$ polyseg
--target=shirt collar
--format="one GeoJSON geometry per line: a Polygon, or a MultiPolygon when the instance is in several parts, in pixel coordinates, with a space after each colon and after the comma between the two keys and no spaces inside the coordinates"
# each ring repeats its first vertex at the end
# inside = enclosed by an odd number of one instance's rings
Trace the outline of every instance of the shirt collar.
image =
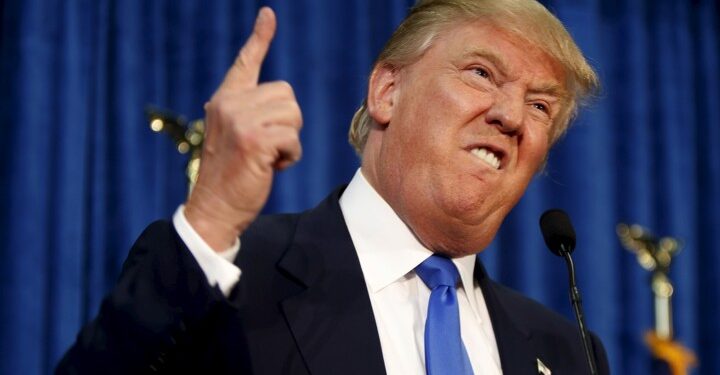
{"type": "MultiPolygon", "coordinates": [[[[375,190],[364,177],[359,168],[340,199],[340,206],[358,256],[370,293],[376,293],[406,275],[433,253],[422,245],[409,228],[399,217],[392,208],[375,190]]],[[[469,255],[464,257],[452,259],[458,269],[462,283],[472,307],[477,311],[477,301],[473,292],[474,280],[475,255],[469,255]]]]}

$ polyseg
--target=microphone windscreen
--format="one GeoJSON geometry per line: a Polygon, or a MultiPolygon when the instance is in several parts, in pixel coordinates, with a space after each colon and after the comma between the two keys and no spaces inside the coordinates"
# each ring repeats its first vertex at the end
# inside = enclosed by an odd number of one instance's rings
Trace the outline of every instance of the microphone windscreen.
{"type": "Polygon", "coordinates": [[[576,242],[576,237],[575,232],[569,217],[565,212],[559,209],[552,209],[544,212],[540,219],[540,227],[546,244],[551,251],[558,256],[562,256],[563,249],[569,253],[574,250],[576,242]]]}

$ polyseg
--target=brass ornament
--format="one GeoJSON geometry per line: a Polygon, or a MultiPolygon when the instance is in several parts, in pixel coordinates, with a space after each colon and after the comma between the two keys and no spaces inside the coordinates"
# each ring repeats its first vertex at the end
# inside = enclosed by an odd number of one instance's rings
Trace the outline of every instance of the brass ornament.
{"type": "Polygon", "coordinates": [[[146,114],[151,130],[157,133],[164,133],[168,135],[175,144],[178,152],[182,154],[189,154],[189,159],[186,168],[186,174],[188,185],[188,196],[197,181],[201,158],[202,145],[204,140],[205,130],[205,125],[204,120],[199,119],[188,122],[185,118],[170,111],[160,109],[153,107],[147,107],[146,114]]]}
{"type": "Polygon", "coordinates": [[[663,237],[658,239],[646,229],[636,224],[630,225],[619,223],[616,228],[617,234],[623,247],[635,255],[640,266],[651,273],[650,284],[654,299],[654,329],[646,333],[645,342],[654,357],[667,363],[671,370],[673,375],[687,375],[689,368],[697,366],[697,359],[693,352],[673,339],[672,310],[671,300],[674,290],[669,274],[673,257],[679,254],[682,246],[677,239],[670,237],[663,237]]]}

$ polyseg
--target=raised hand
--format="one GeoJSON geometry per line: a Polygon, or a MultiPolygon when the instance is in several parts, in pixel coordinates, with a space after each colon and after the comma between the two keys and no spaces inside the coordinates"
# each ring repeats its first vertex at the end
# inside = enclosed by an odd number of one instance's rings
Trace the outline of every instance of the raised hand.
{"type": "Polygon", "coordinates": [[[298,133],[302,125],[302,116],[292,88],[287,82],[279,81],[258,84],[260,69],[275,33],[276,21],[274,12],[270,8],[264,7],[259,11],[252,34],[241,49],[233,65],[226,74],[224,80],[205,107],[207,127],[198,179],[193,191],[186,204],[185,213],[187,219],[204,240],[216,251],[226,250],[257,216],[267,200],[271,188],[274,171],[287,168],[302,156],[298,133]]]}

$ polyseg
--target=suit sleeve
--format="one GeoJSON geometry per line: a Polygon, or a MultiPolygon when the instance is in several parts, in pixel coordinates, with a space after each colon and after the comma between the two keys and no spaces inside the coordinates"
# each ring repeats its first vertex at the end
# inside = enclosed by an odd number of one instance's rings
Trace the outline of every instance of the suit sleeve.
{"type": "Polygon", "coordinates": [[[203,272],[170,223],[157,222],[150,225],[141,235],[132,248],[116,285],[103,301],[98,317],[81,330],[74,344],[56,368],[56,374],[128,374],[162,372],[174,373],[180,370],[212,371],[214,367],[241,373],[244,362],[242,356],[242,330],[237,309],[232,306],[217,287],[210,286],[203,272]],[[233,347],[234,355],[230,364],[223,356],[229,346],[233,347]],[[234,341],[229,344],[227,335],[234,336],[234,341]]]}

